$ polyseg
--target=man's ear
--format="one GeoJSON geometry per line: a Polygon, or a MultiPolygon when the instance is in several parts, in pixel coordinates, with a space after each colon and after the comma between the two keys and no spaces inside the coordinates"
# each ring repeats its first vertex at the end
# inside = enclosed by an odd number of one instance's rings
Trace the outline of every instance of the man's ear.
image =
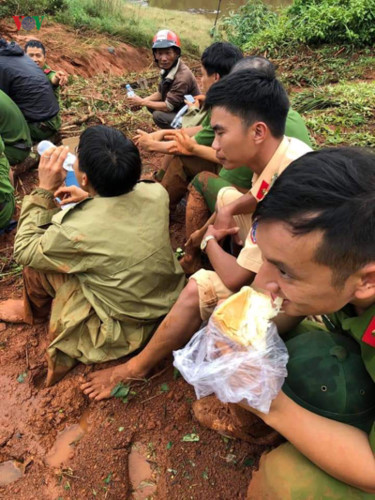
{"type": "Polygon", "coordinates": [[[264,122],[256,122],[250,127],[251,131],[251,136],[255,144],[261,144],[266,138],[268,134],[269,130],[267,126],[264,122]]]}
{"type": "Polygon", "coordinates": [[[219,73],[215,72],[214,75],[214,80],[215,82],[219,81],[221,77],[220,77],[219,73]]]}
{"type": "Polygon", "coordinates": [[[84,189],[85,188],[87,187],[89,183],[88,178],[86,174],[87,173],[83,173],[81,179],[81,185],[84,189]]]}
{"type": "Polygon", "coordinates": [[[365,266],[359,271],[360,275],[360,281],[358,285],[357,289],[355,293],[356,298],[361,299],[361,300],[366,299],[375,298],[375,262],[371,262],[365,266]]]}

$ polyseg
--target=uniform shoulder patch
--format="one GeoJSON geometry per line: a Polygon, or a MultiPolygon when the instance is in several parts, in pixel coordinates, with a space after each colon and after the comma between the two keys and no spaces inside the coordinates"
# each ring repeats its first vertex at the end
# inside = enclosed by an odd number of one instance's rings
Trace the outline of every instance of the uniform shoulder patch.
{"type": "Polygon", "coordinates": [[[362,340],[365,343],[375,348],[375,317],[373,317],[363,335],[362,340]]]}

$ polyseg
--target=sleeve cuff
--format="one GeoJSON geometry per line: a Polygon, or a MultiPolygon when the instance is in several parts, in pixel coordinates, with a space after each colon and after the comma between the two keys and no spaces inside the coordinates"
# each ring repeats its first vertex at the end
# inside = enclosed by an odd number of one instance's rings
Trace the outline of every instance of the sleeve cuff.
{"type": "Polygon", "coordinates": [[[166,100],[165,103],[169,111],[173,111],[174,110],[174,106],[170,101],[166,100]]]}
{"type": "Polygon", "coordinates": [[[57,208],[55,203],[53,194],[49,191],[41,188],[36,188],[31,192],[30,196],[32,200],[33,203],[38,206],[48,209],[53,209],[57,208]]]}

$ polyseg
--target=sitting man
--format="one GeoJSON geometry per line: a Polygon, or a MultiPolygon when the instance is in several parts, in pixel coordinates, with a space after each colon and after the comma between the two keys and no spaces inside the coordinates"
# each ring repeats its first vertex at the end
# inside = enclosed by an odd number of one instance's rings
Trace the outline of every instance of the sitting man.
{"type": "MultiPolygon", "coordinates": [[[[227,168],[235,168],[241,165],[247,165],[255,172],[253,190],[256,194],[262,191],[265,180],[274,179],[291,161],[311,150],[307,145],[296,139],[284,137],[285,124],[289,106],[289,101],[286,93],[279,81],[275,77],[270,78],[259,72],[240,71],[226,77],[211,87],[207,94],[206,103],[212,109],[211,124],[215,132],[214,148],[221,163],[227,168]]],[[[237,259],[223,250],[219,242],[226,236],[235,234],[239,228],[231,228],[227,230],[217,230],[210,226],[203,241],[205,250],[215,271],[209,271],[202,269],[193,275],[165,320],[161,324],[151,341],[140,353],[125,364],[91,374],[89,383],[82,385],[85,393],[98,400],[110,396],[111,390],[118,381],[145,376],[160,360],[186,343],[199,328],[201,322],[209,318],[219,300],[227,298],[243,286],[251,283],[262,262],[260,253],[256,245],[245,247],[237,259]]],[[[254,195],[254,210],[258,200],[254,195]]]]}
{"type": "Polygon", "coordinates": [[[61,70],[54,71],[47,65],[46,60],[46,52],[45,47],[41,41],[35,40],[29,40],[26,44],[24,49],[26,54],[41,68],[47,77],[49,81],[52,86],[54,93],[59,102],[60,98],[60,87],[66,85],[68,80],[67,74],[61,70]]]}
{"type": "Polygon", "coordinates": [[[23,51],[15,42],[7,43],[4,39],[0,39],[0,90],[4,91],[17,105],[23,114],[28,124],[32,140],[39,141],[53,136],[59,129],[61,125],[61,121],[59,115],[59,104],[48,81],[43,72],[23,51]]]}
{"type": "Polygon", "coordinates": [[[138,96],[128,97],[128,102],[133,105],[142,106],[146,106],[152,113],[155,124],[162,129],[169,128],[178,111],[184,106],[184,95],[190,95],[195,96],[199,94],[199,89],[195,78],[191,71],[180,59],[181,51],[181,45],[179,37],[173,32],[169,30],[161,30],[154,36],[153,40],[152,49],[155,62],[161,70],[161,82],[160,80],[158,91],[146,98],[142,98],[138,96]]]}
{"type": "Polygon", "coordinates": [[[9,162],[5,154],[5,149],[3,141],[0,134],[0,230],[6,229],[8,225],[14,212],[15,206],[14,192],[12,175],[11,172],[9,162]]]}
{"type": "MultiPolygon", "coordinates": [[[[225,187],[232,187],[235,194],[246,193],[251,189],[253,172],[246,166],[228,169],[224,166],[217,175],[211,171],[204,171],[196,175],[189,186],[189,192],[186,209],[186,238],[185,257],[179,262],[187,274],[191,274],[198,270],[201,266],[200,242],[209,224],[214,223],[216,216],[215,211],[217,199],[220,190],[225,187]]],[[[289,107],[285,128],[285,135],[302,141],[311,147],[311,143],[307,129],[301,116],[293,109],[289,107]]],[[[275,77],[275,67],[270,61],[261,56],[249,56],[238,61],[232,69],[231,73],[242,70],[259,70],[266,76],[275,77]]],[[[185,142],[184,147],[188,150],[195,151],[185,142]]],[[[172,186],[176,181],[171,178],[170,182],[172,186]]]]}
{"type": "MultiPolygon", "coordinates": [[[[163,141],[172,130],[159,131],[149,134],[139,132],[137,138],[139,146],[147,151],[151,151],[167,153],[163,160],[163,164],[155,179],[160,180],[169,193],[171,210],[173,210],[178,202],[185,193],[190,179],[198,172],[204,171],[217,172],[222,168],[218,163],[214,153],[207,159],[201,154],[201,150],[210,149],[215,134],[210,125],[210,114],[207,110],[200,126],[184,128],[183,132],[191,138],[198,150],[196,155],[171,154],[175,152],[176,141],[163,141]]],[[[201,72],[200,87],[205,94],[213,84],[229,74],[235,64],[243,58],[242,52],[235,46],[226,42],[215,42],[204,50],[201,57],[201,72]]]]}
{"type": "Polygon", "coordinates": [[[311,153],[293,162],[277,180],[269,193],[255,211],[253,232],[264,259],[254,284],[283,299],[283,311],[292,317],[326,314],[325,321],[331,333],[318,331],[285,337],[290,356],[287,379],[281,391],[273,401],[267,416],[248,408],[289,441],[262,457],[258,471],[253,474],[247,499],[290,500],[300,498],[375,499],[375,493],[375,267],[375,156],[364,150],[341,148],[311,153]]]}
{"type": "Polygon", "coordinates": [[[66,147],[52,148],[42,155],[39,167],[39,187],[24,198],[15,242],[14,253],[16,261],[24,266],[24,300],[9,300],[0,304],[0,318],[4,321],[34,322],[50,318],[49,329],[52,342],[47,350],[48,366],[47,385],[53,384],[78,362],[88,363],[103,362],[123,356],[137,349],[145,343],[176,300],[186,280],[171,248],[168,229],[168,195],[162,187],[155,183],[140,182],[141,162],[137,147],[118,130],[103,126],[96,126],[87,129],[81,136],[74,171],[80,186],[91,195],[70,209],[61,210],[56,207],[54,194],[64,180],[66,173],[62,166],[67,154],[66,147]]]}
{"type": "Polygon", "coordinates": [[[10,97],[0,89],[0,107],[1,111],[0,116],[0,133],[5,145],[5,154],[10,164],[15,165],[24,161],[30,154],[32,143],[28,126],[26,121],[20,109],[10,97]]]}

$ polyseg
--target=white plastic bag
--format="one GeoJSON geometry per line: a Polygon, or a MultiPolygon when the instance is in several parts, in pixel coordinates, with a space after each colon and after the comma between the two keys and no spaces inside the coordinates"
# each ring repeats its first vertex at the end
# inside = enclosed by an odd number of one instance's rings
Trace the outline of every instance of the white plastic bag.
{"type": "Polygon", "coordinates": [[[194,386],[197,397],[199,399],[213,393],[223,402],[237,403],[243,400],[251,407],[264,413],[268,413],[273,399],[277,396],[287,375],[286,365],[288,360],[288,353],[285,345],[279,336],[275,323],[270,323],[266,337],[265,348],[259,350],[251,346],[246,347],[231,340],[220,332],[211,319],[207,326],[196,333],[185,347],[174,352],[174,365],[180,372],[186,381],[194,386]]]}

